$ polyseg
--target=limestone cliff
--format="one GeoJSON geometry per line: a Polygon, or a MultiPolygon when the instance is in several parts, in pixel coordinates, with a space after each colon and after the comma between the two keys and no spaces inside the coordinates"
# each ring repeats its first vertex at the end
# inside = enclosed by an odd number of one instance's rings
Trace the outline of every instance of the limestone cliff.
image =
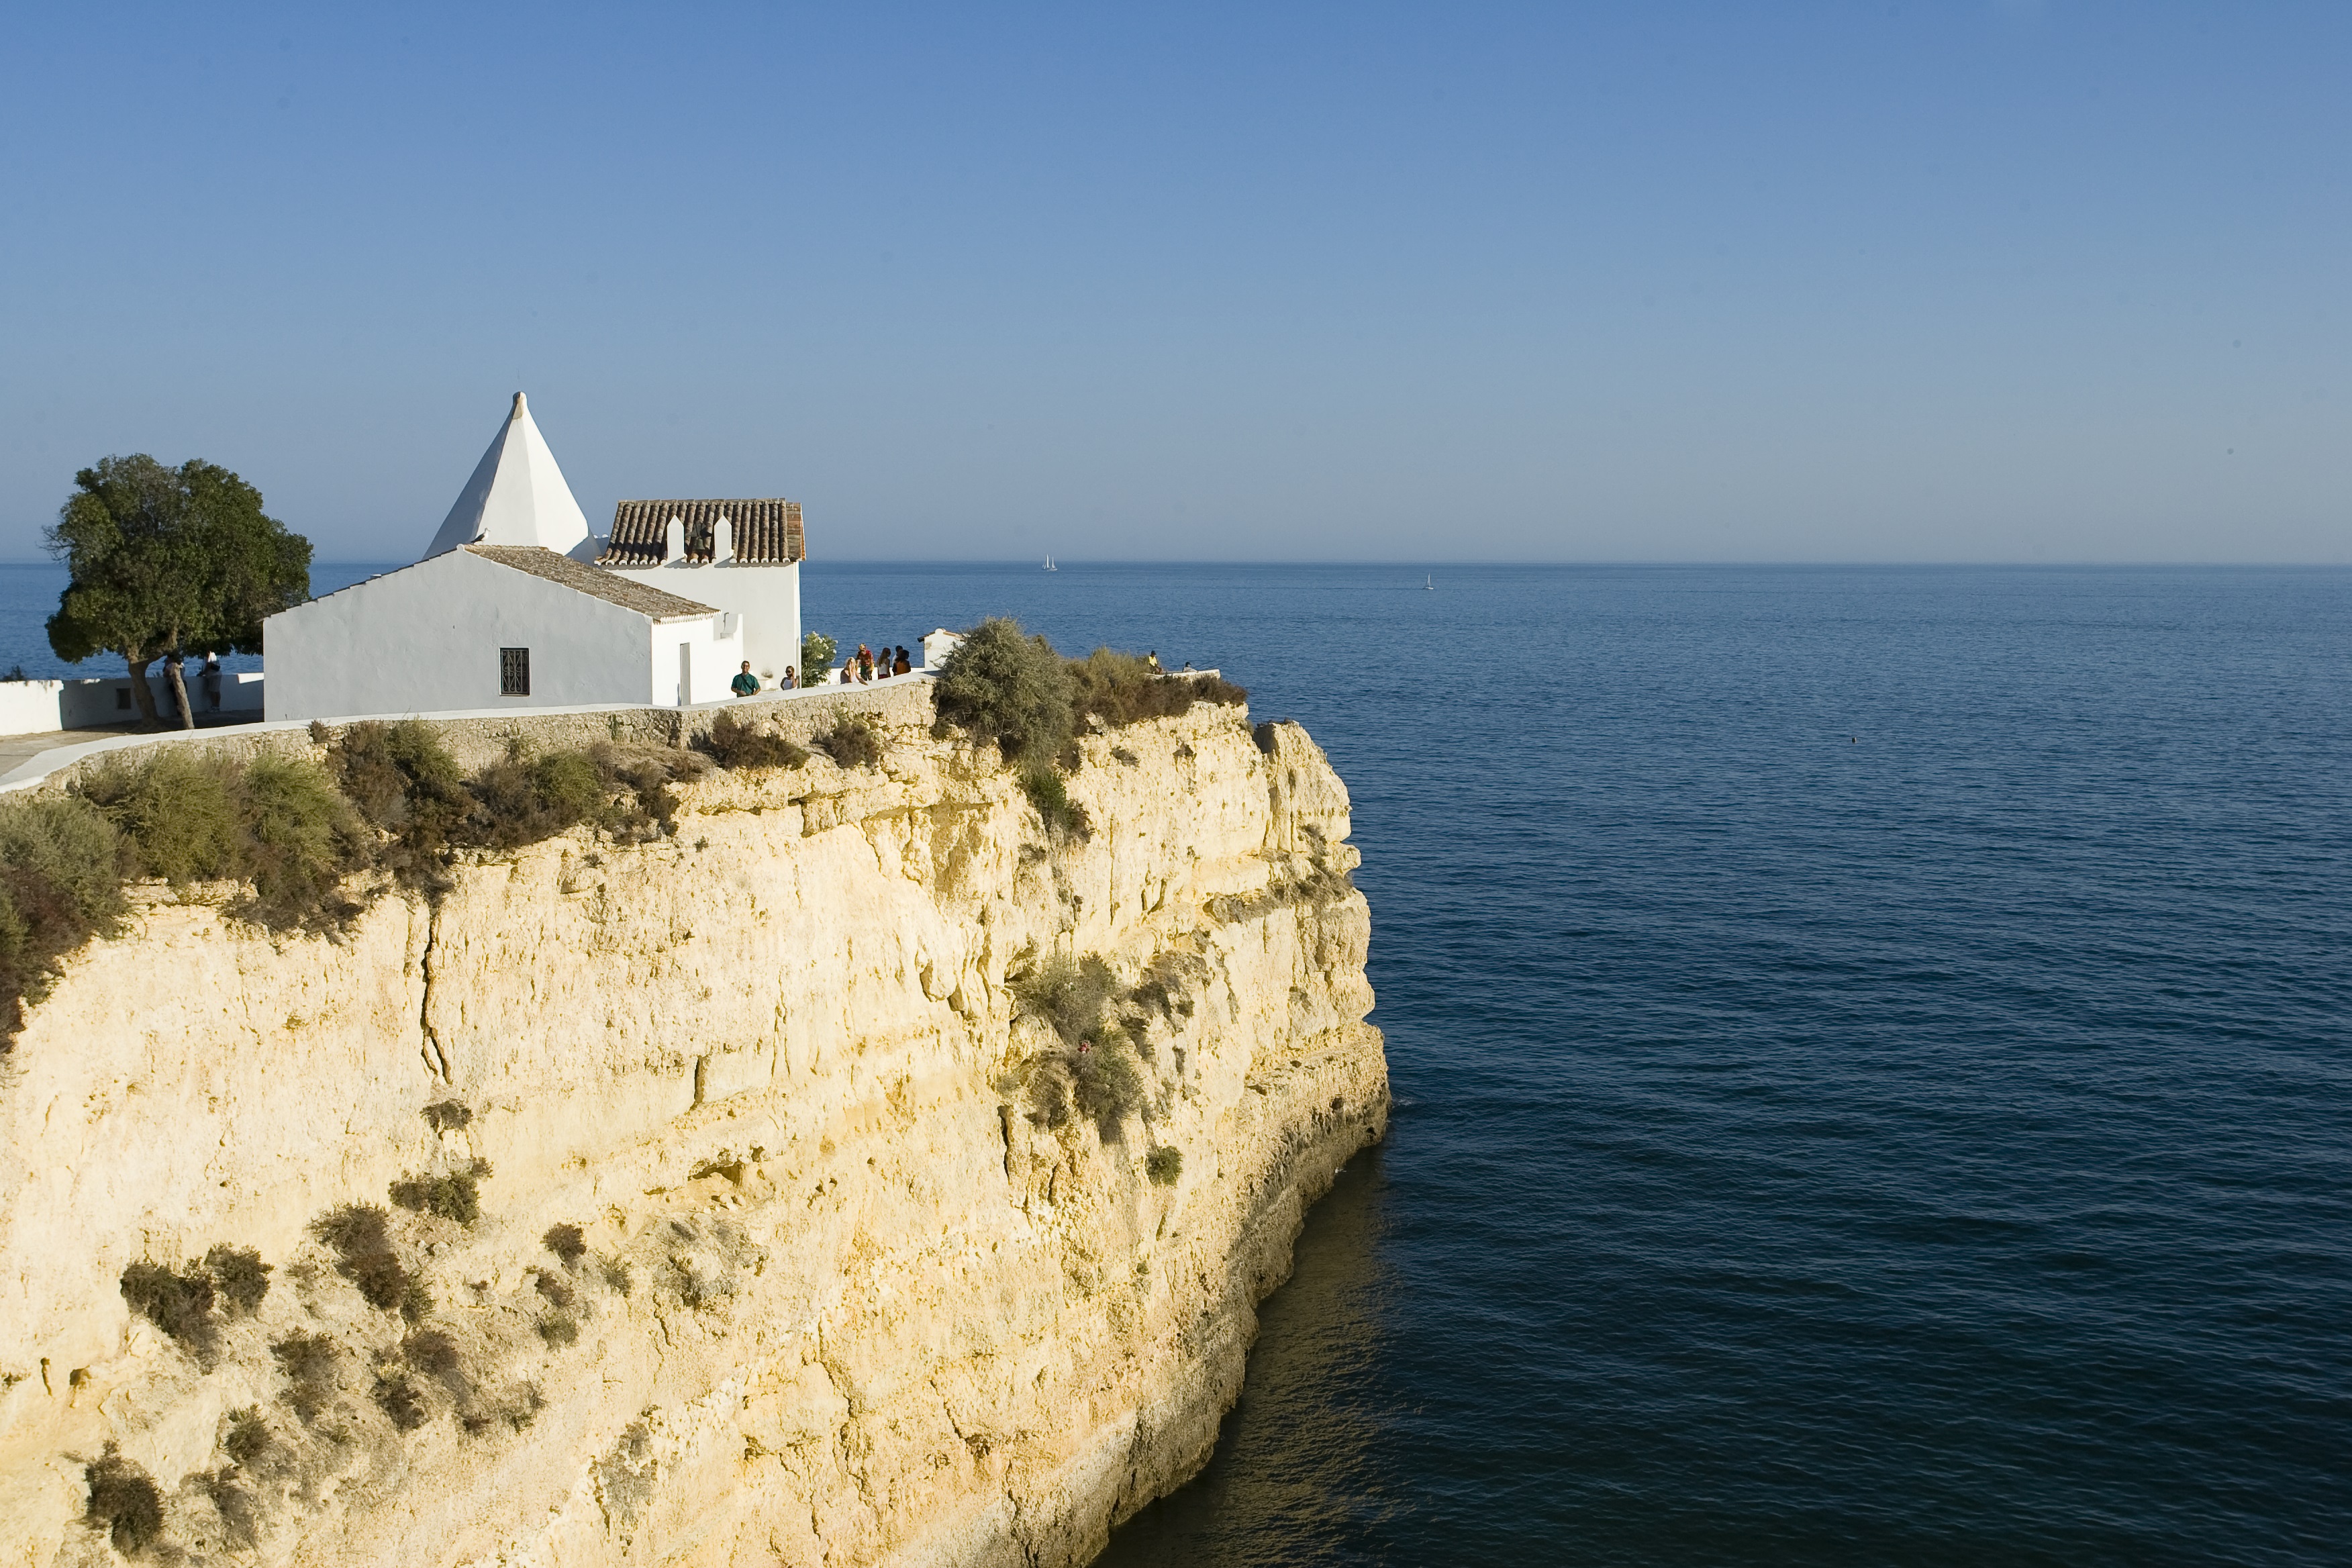
{"type": "Polygon", "coordinates": [[[709,773],[686,785],[674,837],[628,847],[574,835],[465,865],[436,900],[383,891],[340,937],[275,936],[225,916],[222,900],[144,889],[128,930],[80,952],[27,1023],[0,1080],[0,1565],[110,1562],[119,1543],[158,1560],[332,1563],[1083,1563],[1113,1523],[1197,1468],[1238,1387],[1257,1301],[1285,1273],[1303,1207],[1385,1122],[1386,1074],[1363,971],[1370,917],[1351,885],[1347,793],[1305,732],[1214,707],[1087,737],[1069,793],[1092,819],[1089,838],[1055,838],[996,758],[932,736],[920,687],[873,701],[888,743],[882,765],[709,773]],[[1101,958],[1136,1024],[1146,1090],[1139,1114],[1062,1114],[1038,1075],[1061,1045],[1012,984],[1057,956],[1101,958]],[[180,1268],[215,1247],[253,1248],[273,1270],[257,1311],[215,1294],[195,1333],[170,1336],[124,1301],[127,1268],[180,1268]],[[94,1474],[135,1505],[151,1477],[161,1517],[110,1532],[87,1521],[94,1474]],[[389,1231],[329,1247],[320,1221],[352,1204],[383,1205],[389,1231]]]}

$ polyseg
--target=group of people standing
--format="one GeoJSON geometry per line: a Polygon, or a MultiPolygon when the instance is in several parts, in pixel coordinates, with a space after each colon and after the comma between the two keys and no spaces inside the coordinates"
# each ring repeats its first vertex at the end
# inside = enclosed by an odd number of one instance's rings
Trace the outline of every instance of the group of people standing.
{"type": "Polygon", "coordinates": [[[861,643],[854,658],[844,662],[840,678],[841,684],[866,683],[908,674],[912,668],[908,648],[902,645],[893,647],[887,644],[878,653],[861,643]]]}
{"type": "MultiPolygon", "coordinates": [[[[844,662],[839,679],[841,684],[862,684],[909,674],[913,667],[908,647],[885,645],[878,652],[861,643],[855,656],[844,662]]],[[[763,687],[747,659],[730,684],[737,697],[755,696],[763,687]]],[[[793,689],[800,685],[794,668],[787,667],[777,683],[778,689],[793,689]]],[[[206,691],[215,693],[214,705],[217,709],[217,676],[208,671],[206,691]]],[[[824,685],[824,671],[813,672],[811,684],[824,685]]]]}

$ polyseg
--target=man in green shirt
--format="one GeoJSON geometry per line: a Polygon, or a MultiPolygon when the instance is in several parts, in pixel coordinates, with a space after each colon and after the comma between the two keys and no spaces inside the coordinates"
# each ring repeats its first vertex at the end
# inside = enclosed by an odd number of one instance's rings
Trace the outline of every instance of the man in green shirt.
{"type": "Polygon", "coordinates": [[[742,663],[740,670],[731,680],[730,685],[733,691],[738,697],[747,697],[757,693],[761,689],[761,683],[757,676],[752,673],[750,660],[742,663]]]}

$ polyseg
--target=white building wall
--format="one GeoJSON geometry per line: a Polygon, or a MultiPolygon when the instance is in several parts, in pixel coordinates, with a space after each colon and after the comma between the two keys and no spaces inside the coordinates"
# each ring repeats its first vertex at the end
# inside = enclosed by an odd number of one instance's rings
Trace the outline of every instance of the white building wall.
{"type": "MultiPolygon", "coordinates": [[[[800,664],[801,624],[799,563],[688,563],[673,560],[654,567],[603,567],[614,574],[739,615],[742,626],[742,648],[736,662],[748,658],[765,686],[772,686],[786,668],[800,664]]],[[[736,672],[736,664],[728,666],[730,678],[736,672]]]]}
{"type": "MultiPolygon", "coordinates": [[[[676,701],[677,642],[714,642],[714,616],[666,623],[461,550],[441,554],[273,616],[265,622],[266,717],[271,721],[467,710],[676,701]],[[500,648],[530,648],[530,695],[512,698],[500,694],[500,648]],[[652,647],[667,646],[667,662],[648,656],[652,647]]],[[[694,689],[704,689],[698,667],[694,689]]]]}
{"type": "Polygon", "coordinates": [[[745,658],[742,616],[726,614],[713,617],[650,623],[649,655],[654,676],[655,703],[681,705],[726,700],[733,696],[730,683],[745,658]],[[686,670],[691,684],[680,687],[680,670],[686,670]]]}

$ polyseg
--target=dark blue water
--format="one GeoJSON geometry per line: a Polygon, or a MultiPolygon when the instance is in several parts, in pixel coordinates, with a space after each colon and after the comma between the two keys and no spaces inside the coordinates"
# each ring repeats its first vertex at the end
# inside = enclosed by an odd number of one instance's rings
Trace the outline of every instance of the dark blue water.
{"type": "Polygon", "coordinates": [[[1104,639],[1223,668],[1254,689],[1256,713],[1305,721],[1351,785],[1398,1109],[1390,1142],[1354,1165],[1308,1226],[1295,1280],[1269,1303],[1247,1390],[1206,1476],[1122,1531],[1106,1564],[2310,1563],[2352,1561],[2352,573],[2335,571],[1441,569],[1432,594],[1418,569],[872,569],[815,564],[803,591],[811,624],[872,643],[1010,610],[1074,650],[1104,639]]]}
{"type": "Polygon", "coordinates": [[[807,621],[854,647],[1009,611],[1076,652],[1102,640],[1223,668],[1254,689],[1256,714],[1303,721],[1350,784],[1398,1109],[1389,1143],[1352,1165],[1302,1237],[1297,1278],[1268,1302],[1247,1389],[1206,1475],[1120,1533],[1108,1568],[1297,1564],[2290,1564],[2352,1560],[2352,571],[1439,569],[1431,593],[1419,568],[873,568],[818,562],[804,570],[807,621]]]}

